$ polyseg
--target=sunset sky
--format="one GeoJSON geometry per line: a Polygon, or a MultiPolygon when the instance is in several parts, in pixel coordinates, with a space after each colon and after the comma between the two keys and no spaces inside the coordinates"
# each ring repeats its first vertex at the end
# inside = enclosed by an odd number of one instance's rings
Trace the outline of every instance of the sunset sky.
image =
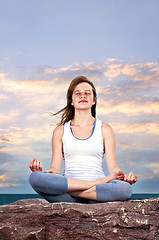
{"type": "MultiPolygon", "coordinates": [[[[115,132],[117,160],[120,167],[127,173],[132,170],[138,177],[138,182],[132,186],[134,193],[159,193],[159,76],[159,33],[158,29],[159,23],[159,0],[153,0],[110,0],[83,0],[79,1],[73,0],[27,0],[6,0],[0,2],[0,100],[0,193],[34,193],[28,182],[30,171],[28,166],[30,159],[36,157],[43,163],[44,169],[50,167],[51,153],[51,139],[53,130],[60,119],[56,117],[51,117],[48,112],[56,112],[65,106],[67,89],[71,80],[76,76],[81,75],[87,76],[96,86],[98,100],[97,109],[97,117],[111,125],[115,132]]],[[[108,174],[107,168],[104,159],[104,172],[108,174]]]]}

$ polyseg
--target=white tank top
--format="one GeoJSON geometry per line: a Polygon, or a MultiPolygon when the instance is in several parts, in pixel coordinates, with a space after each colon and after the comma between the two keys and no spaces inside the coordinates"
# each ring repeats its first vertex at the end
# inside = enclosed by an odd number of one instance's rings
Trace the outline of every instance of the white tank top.
{"type": "Polygon", "coordinates": [[[99,119],[95,119],[93,130],[91,136],[86,139],[79,139],[74,136],[71,129],[71,120],[67,122],[64,124],[63,145],[63,151],[64,161],[65,167],[64,176],[83,180],[96,180],[97,178],[101,178],[105,177],[104,173],[102,169],[102,164],[104,152],[104,147],[102,135],[102,123],[99,119]]]}

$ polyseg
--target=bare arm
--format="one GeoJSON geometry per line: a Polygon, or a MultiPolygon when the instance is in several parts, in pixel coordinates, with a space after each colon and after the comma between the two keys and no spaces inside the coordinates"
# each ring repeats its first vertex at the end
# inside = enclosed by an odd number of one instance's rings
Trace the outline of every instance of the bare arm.
{"type": "Polygon", "coordinates": [[[63,125],[59,125],[61,126],[56,127],[53,132],[52,139],[52,157],[51,161],[50,168],[45,171],[48,171],[52,173],[59,174],[61,169],[62,163],[62,145],[63,129],[63,125]]]}
{"type": "Polygon", "coordinates": [[[113,131],[110,125],[106,123],[103,123],[102,126],[102,132],[104,144],[105,150],[105,156],[107,164],[108,170],[110,174],[115,170],[113,169],[120,169],[117,163],[116,158],[115,141],[115,139],[113,131]]]}
{"type": "Polygon", "coordinates": [[[116,154],[115,143],[115,139],[113,131],[110,125],[106,123],[103,123],[102,126],[102,132],[105,149],[105,156],[108,168],[108,170],[110,174],[114,174],[118,176],[120,175],[122,180],[129,182],[131,184],[135,183],[137,180],[137,176],[136,174],[134,177],[133,172],[130,172],[128,176],[124,174],[124,173],[119,167],[116,160],[116,154]]]}
{"type": "MultiPolygon", "coordinates": [[[[49,173],[59,174],[61,169],[62,161],[62,143],[63,129],[63,125],[56,127],[53,132],[52,139],[52,156],[50,168],[49,168],[45,170],[44,171],[51,172],[49,173]]],[[[32,171],[43,171],[43,169],[42,164],[40,161],[35,158],[32,161],[31,159],[29,166],[32,171]]]]}

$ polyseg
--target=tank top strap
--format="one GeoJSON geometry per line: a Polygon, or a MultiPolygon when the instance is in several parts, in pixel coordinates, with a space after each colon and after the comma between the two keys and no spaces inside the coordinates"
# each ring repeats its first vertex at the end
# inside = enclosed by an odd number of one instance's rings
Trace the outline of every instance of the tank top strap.
{"type": "Polygon", "coordinates": [[[94,132],[95,137],[98,137],[96,136],[101,137],[102,137],[102,121],[98,119],[96,119],[96,124],[94,132]]]}
{"type": "Polygon", "coordinates": [[[72,120],[70,120],[64,124],[64,130],[67,131],[69,130],[70,126],[70,121],[72,120]]]}
{"type": "Polygon", "coordinates": [[[64,131],[63,135],[63,139],[64,141],[65,137],[70,136],[70,121],[72,120],[70,120],[64,124],[64,131]]]}

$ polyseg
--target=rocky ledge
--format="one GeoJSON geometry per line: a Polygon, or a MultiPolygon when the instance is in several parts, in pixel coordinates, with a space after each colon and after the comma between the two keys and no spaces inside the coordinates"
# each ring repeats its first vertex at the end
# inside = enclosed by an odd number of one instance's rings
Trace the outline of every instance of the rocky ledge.
{"type": "Polygon", "coordinates": [[[0,240],[20,240],[24,239],[31,240],[55,240],[67,239],[78,240],[88,239],[111,240],[122,239],[126,240],[141,239],[159,240],[159,199],[152,198],[149,199],[121,201],[92,204],[64,203],[49,203],[42,199],[30,199],[20,200],[14,203],[0,206],[0,240]]]}

